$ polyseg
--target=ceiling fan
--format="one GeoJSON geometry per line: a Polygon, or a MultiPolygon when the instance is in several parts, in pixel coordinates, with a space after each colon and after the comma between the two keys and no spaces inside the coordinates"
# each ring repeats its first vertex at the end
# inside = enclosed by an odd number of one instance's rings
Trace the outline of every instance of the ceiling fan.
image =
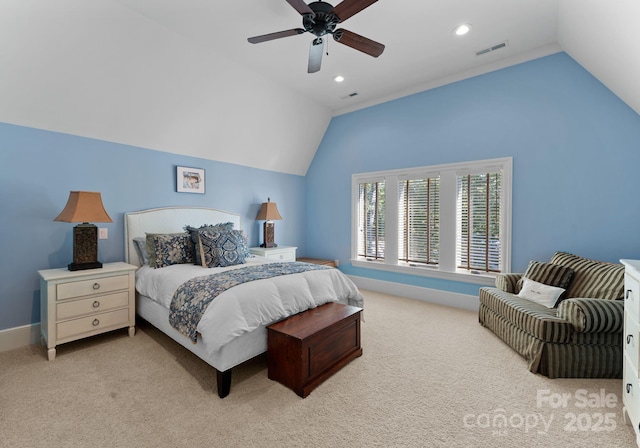
{"type": "Polygon", "coordinates": [[[384,45],[345,29],[336,29],[336,26],[376,2],[378,0],[344,0],[335,7],[324,1],[315,1],[307,5],[303,0],[287,0],[288,3],[302,15],[303,28],[297,28],[248,38],[249,42],[254,44],[309,32],[317,37],[311,42],[308,66],[308,73],[313,73],[320,70],[324,43],[323,36],[329,34],[333,35],[334,40],[362,52],[375,57],[380,56],[384,50],[384,45]]]}

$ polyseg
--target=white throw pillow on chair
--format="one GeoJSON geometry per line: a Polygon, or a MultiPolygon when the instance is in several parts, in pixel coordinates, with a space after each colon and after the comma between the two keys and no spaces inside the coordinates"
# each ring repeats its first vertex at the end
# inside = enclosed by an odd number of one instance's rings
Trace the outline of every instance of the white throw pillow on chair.
{"type": "Polygon", "coordinates": [[[543,284],[524,277],[523,285],[521,290],[517,295],[517,296],[545,306],[549,308],[553,308],[565,289],[543,284]]]}

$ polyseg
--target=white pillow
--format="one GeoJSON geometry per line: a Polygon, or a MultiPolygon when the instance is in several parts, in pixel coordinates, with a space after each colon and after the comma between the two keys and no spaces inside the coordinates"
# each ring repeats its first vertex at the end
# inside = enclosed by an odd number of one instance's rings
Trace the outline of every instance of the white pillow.
{"type": "Polygon", "coordinates": [[[553,308],[561,294],[565,291],[565,289],[543,284],[524,277],[523,287],[517,296],[545,306],[549,308],[553,308]]]}

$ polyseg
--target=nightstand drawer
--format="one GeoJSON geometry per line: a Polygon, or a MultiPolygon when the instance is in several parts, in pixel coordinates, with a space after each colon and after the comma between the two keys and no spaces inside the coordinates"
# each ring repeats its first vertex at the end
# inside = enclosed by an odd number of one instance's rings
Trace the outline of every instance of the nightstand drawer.
{"type": "Polygon", "coordinates": [[[78,316],[107,311],[112,309],[128,307],[129,301],[129,292],[125,290],[114,294],[104,295],[83,299],[60,303],[57,304],[56,309],[57,319],[68,319],[78,316]]]}
{"type": "Polygon", "coordinates": [[[115,311],[93,315],[88,317],[57,323],[57,335],[59,340],[61,340],[78,335],[95,331],[99,332],[103,329],[116,326],[128,326],[129,320],[129,309],[121,309],[115,311]]]}
{"type": "Polygon", "coordinates": [[[625,274],[625,298],[624,307],[626,312],[636,317],[640,316],[640,281],[634,276],[627,272],[625,274]]]}
{"type": "Polygon", "coordinates": [[[283,261],[296,261],[295,254],[295,252],[291,251],[285,251],[287,252],[269,253],[266,254],[266,258],[271,259],[283,261]]]}
{"type": "Polygon", "coordinates": [[[57,300],[61,300],[95,294],[99,294],[128,289],[129,285],[129,279],[128,275],[115,276],[81,281],[61,283],[57,285],[57,300]]]}
{"type": "Polygon", "coordinates": [[[296,261],[296,253],[297,247],[289,246],[278,246],[272,248],[254,247],[250,248],[250,252],[255,255],[267,258],[272,260],[276,260],[285,262],[296,261]]]}
{"type": "Polygon", "coordinates": [[[637,428],[638,421],[640,416],[640,385],[636,371],[631,367],[630,363],[625,363],[623,375],[623,401],[627,411],[632,421],[634,428],[637,428]]]}
{"type": "Polygon", "coordinates": [[[623,343],[624,351],[631,362],[633,367],[638,371],[638,363],[640,352],[640,340],[639,342],[640,332],[637,322],[633,319],[629,313],[625,313],[624,318],[624,338],[623,343]]]}

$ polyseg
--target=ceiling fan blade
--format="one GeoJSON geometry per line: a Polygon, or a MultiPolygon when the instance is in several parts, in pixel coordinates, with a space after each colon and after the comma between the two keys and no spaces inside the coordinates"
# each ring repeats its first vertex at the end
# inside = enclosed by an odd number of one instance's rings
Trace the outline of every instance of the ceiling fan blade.
{"type": "Polygon", "coordinates": [[[312,41],[310,48],[308,67],[308,73],[314,73],[320,70],[323,52],[324,45],[322,44],[324,43],[322,38],[317,38],[312,41]]]}
{"type": "Polygon", "coordinates": [[[301,28],[297,28],[293,29],[277,32],[267,34],[253,37],[247,39],[249,42],[254,44],[272,40],[301,34],[307,32],[301,28]]]}
{"type": "Polygon", "coordinates": [[[288,3],[302,15],[306,14],[310,14],[315,17],[315,14],[311,8],[302,0],[287,0],[288,3]]]}
{"type": "Polygon", "coordinates": [[[343,0],[342,2],[333,8],[332,12],[338,17],[340,22],[344,21],[376,2],[378,0],[343,0]]]}
{"type": "Polygon", "coordinates": [[[383,52],[385,47],[384,45],[362,36],[344,29],[338,29],[333,35],[335,40],[338,42],[375,57],[380,56],[383,52]]]}

